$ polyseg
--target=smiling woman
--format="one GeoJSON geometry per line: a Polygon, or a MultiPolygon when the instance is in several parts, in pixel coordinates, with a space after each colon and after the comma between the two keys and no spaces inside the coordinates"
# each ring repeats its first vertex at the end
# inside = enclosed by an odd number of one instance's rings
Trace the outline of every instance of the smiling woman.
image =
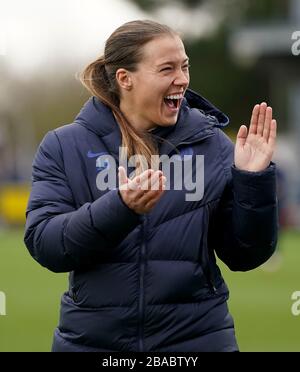
{"type": "Polygon", "coordinates": [[[238,351],[233,321],[227,306],[229,292],[216,263],[216,255],[233,270],[248,271],[264,263],[274,253],[277,237],[277,201],[275,191],[275,166],[271,161],[276,139],[276,123],[272,116],[272,109],[264,102],[253,107],[249,130],[244,124],[240,128],[235,146],[221,130],[229,122],[228,117],[201,96],[189,89],[189,63],[182,40],[177,33],[167,26],[151,21],[133,21],[120,26],[107,40],[104,54],[85,68],[81,75],[81,81],[92,95],[73,122],[48,133],[39,147],[33,165],[33,183],[27,211],[25,242],[32,256],[42,265],[55,272],[70,272],[68,290],[62,296],[60,321],[54,336],[53,351],[158,351],[163,352],[238,351]],[[102,189],[97,182],[108,168],[118,179],[118,187],[102,189]],[[184,197],[195,179],[202,186],[198,198],[184,197]],[[170,172],[167,189],[165,166],[172,160],[175,172],[170,172]],[[159,161],[153,165],[152,161],[154,155],[159,155],[159,161]],[[137,157],[132,173],[131,157],[137,157]],[[187,162],[184,172],[177,172],[187,162]],[[113,168],[108,159],[119,165],[113,168]]]}

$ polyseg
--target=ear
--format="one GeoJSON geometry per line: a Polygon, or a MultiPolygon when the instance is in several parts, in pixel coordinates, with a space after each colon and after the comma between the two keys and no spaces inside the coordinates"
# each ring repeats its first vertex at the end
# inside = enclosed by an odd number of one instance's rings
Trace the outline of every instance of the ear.
{"type": "Polygon", "coordinates": [[[126,90],[130,90],[132,86],[132,80],[131,75],[129,71],[123,68],[121,68],[116,71],[116,79],[120,87],[126,90]]]}

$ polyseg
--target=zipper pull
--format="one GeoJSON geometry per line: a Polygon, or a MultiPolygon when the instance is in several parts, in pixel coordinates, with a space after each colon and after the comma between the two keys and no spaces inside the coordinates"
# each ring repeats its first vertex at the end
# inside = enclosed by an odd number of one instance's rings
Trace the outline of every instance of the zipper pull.
{"type": "Polygon", "coordinates": [[[217,295],[217,289],[211,279],[210,282],[211,289],[215,295],[216,293],[217,295]]]}

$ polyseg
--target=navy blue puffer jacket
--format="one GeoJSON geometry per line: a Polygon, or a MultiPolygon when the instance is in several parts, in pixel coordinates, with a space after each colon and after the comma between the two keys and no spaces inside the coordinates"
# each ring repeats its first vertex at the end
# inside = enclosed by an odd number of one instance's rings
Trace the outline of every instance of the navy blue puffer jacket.
{"type": "Polygon", "coordinates": [[[97,155],[107,153],[117,160],[122,135],[110,109],[93,96],[88,100],[73,123],[47,133],[36,154],[33,165],[32,189],[28,205],[25,242],[32,256],[43,266],[54,272],[69,272],[69,289],[62,295],[60,321],[54,335],[53,351],[162,351],[166,352],[237,351],[233,321],[227,306],[228,290],[216,264],[215,254],[233,270],[245,271],[258,267],[270,257],[275,249],[277,237],[277,206],[275,190],[275,165],[271,164],[265,171],[255,173],[237,170],[233,165],[233,144],[220,128],[228,123],[228,118],[201,96],[188,89],[175,127],[158,127],[151,133],[158,143],[160,155],[185,154],[204,155],[204,193],[201,200],[185,201],[186,190],[167,190],[152,211],[145,215],[138,215],[124,204],[117,188],[102,191],[97,188],[96,179],[101,169],[97,163],[97,155]]]}

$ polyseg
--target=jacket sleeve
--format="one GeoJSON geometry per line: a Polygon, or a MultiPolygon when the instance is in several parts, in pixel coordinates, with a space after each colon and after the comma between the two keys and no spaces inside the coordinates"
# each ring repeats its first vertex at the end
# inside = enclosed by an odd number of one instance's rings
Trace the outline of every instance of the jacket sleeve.
{"type": "Polygon", "coordinates": [[[259,266],[272,256],[275,250],[277,242],[278,219],[276,189],[276,171],[275,164],[271,163],[268,168],[260,172],[250,172],[238,170],[233,164],[233,159],[234,145],[224,133],[219,130],[221,149],[221,155],[225,172],[227,179],[227,184],[221,199],[216,217],[217,223],[217,236],[215,244],[215,250],[219,258],[233,271],[245,271],[253,269],[259,266]]]}
{"type": "Polygon", "coordinates": [[[40,145],[33,163],[32,187],[26,213],[26,224],[24,241],[31,255],[42,265],[55,272],[67,272],[91,264],[101,257],[106,251],[115,248],[140,222],[139,216],[124,204],[117,189],[109,191],[94,202],[82,205],[79,209],[75,209],[75,205],[64,169],[61,149],[57,135],[54,131],[48,133],[40,145]]]}

